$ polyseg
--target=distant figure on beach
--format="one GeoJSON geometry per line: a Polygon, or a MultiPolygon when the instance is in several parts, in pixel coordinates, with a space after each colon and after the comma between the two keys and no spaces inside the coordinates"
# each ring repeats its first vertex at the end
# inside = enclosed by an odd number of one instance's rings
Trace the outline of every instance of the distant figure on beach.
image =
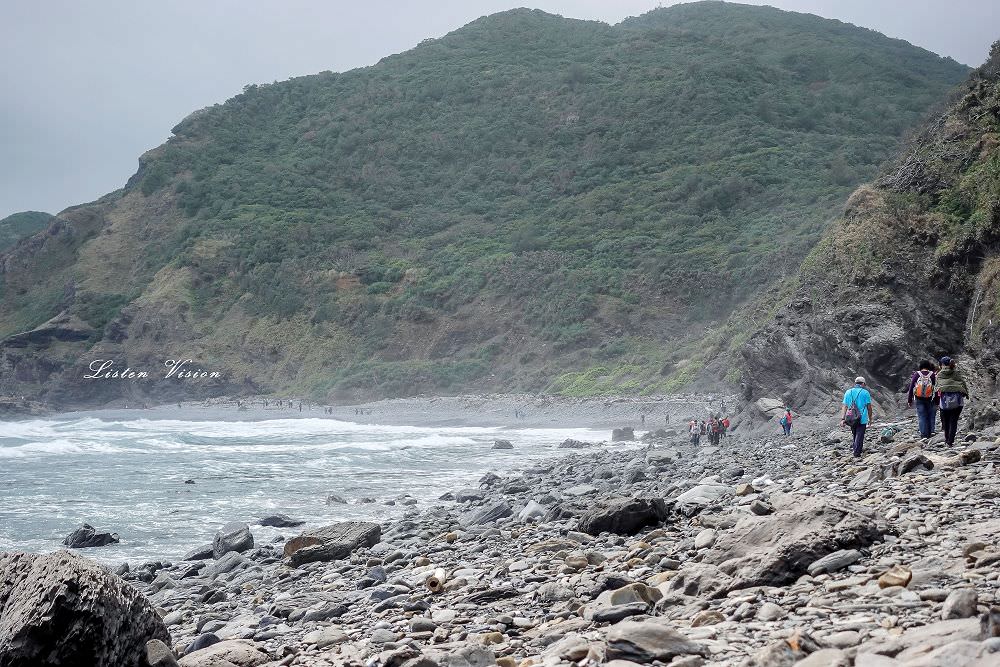
{"type": "Polygon", "coordinates": [[[957,368],[955,361],[949,355],[940,359],[942,368],[937,374],[936,387],[941,416],[942,428],[947,446],[953,446],[957,434],[959,418],[963,409],[965,401],[969,398],[969,390],[963,375],[957,368]]]}
{"type": "Polygon", "coordinates": [[[645,414],[641,414],[640,416],[641,424],[644,425],[645,425],[645,414]]]}
{"type": "Polygon", "coordinates": [[[669,424],[669,413],[666,413],[665,416],[665,424],[669,424]]]}
{"type": "Polygon", "coordinates": [[[303,406],[301,400],[298,405],[298,412],[302,412],[303,406]]]}
{"type": "Polygon", "coordinates": [[[853,387],[845,392],[842,404],[842,424],[850,428],[852,432],[852,453],[855,458],[861,458],[866,429],[872,418],[872,397],[866,386],[865,377],[858,376],[853,387]]]}
{"type": "Polygon", "coordinates": [[[784,413],[779,422],[783,430],[784,436],[788,437],[791,434],[793,417],[790,409],[786,405],[784,413]]]}
{"type": "Polygon", "coordinates": [[[692,419],[689,424],[689,432],[692,446],[698,446],[703,427],[696,419],[692,419]]]}

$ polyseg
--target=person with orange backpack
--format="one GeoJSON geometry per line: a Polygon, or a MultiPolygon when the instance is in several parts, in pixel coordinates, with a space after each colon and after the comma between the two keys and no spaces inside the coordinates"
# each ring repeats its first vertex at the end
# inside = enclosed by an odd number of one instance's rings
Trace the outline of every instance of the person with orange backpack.
{"type": "Polygon", "coordinates": [[[909,386],[907,398],[908,406],[916,409],[919,431],[922,438],[929,439],[935,432],[937,406],[936,389],[937,375],[933,362],[926,360],[920,361],[919,370],[913,373],[909,386]]]}

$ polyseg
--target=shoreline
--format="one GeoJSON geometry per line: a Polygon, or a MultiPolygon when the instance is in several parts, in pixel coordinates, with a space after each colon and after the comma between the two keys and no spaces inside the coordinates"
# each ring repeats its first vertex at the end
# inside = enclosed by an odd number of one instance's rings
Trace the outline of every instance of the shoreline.
{"type": "Polygon", "coordinates": [[[138,408],[102,408],[52,413],[38,418],[162,419],[181,419],[193,421],[259,421],[263,420],[313,418],[392,426],[423,426],[432,427],[467,426],[533,428],[572,428],[609,429],[631,426],[637,430],[682,429],[690,417],[704,418],[710,410],[720,411],[724,399],[727,412],[734,415],[741,406],[735,396],[689,394],[649,397],[629,397],[573,398],[511,394],[459,395],[455,396],[423,396],[381,400],[348,405],[326,405],[304,401],[300,412],[298,399],[283,399],[280,406],[271,398],[222,398],[138,408]]]}

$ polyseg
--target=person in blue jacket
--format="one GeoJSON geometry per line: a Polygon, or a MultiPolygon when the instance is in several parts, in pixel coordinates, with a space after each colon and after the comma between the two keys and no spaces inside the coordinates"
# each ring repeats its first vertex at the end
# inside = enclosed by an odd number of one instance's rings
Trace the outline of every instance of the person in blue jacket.
{"type": "Polygon", "coordinates": [[[853,440],[852,447],[852,453],[855,458],[861,458],[865,435],[868,425],[872,420],[872,399],[864,377],[858,376],[855,381],[855,385],[846,391],[843,399],[842,410],[842,424],[851,428],[853,440]]]}

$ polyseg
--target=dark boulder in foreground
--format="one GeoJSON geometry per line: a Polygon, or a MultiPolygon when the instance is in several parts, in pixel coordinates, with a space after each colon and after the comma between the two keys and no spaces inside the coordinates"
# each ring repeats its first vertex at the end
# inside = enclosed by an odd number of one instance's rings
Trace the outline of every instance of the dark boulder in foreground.
{"type": "Polygon", "coordinates": [[[305,532],[285,543],[284,555],[290,558],[294,567],[308,562],[336,560],[345,558],[359,548],[375,546],[381,539],[381,529],[378,524],[367,522],[355,522],[351,521],[334,524],[305,532]]]}
{"type": "Polygon", "coordinates": [[[71,548],[80,548],[99,547],[120,542],[118,533],[112,533],[104,531],[97,531],[94,527],[89,524],[84,523],[63,540],[63,544],[71,548]]]}
{"type": "Polygon", "coordinates": [[[793,494],[773,494],[771,498],[775,513],[764,516],[748,515],[741,518],[733,529],[723,534],[703,558],[703,563],[718,566],[722,572],[732,577],[731,581],[715,593],[721,595],[733,590],[758,586],[780,586],[794,581],[808,570],[809,566],[825,556],[838,551],[865,547],[880,539],[889,528],[878,523],[871,513],[840,501],[793,494]]]}
{"type": "Polygon", "coordinates": [[[18,553],[0,554],[0,663],[5,667],[40,667],[78,665],[93,667],[145,667],[146,643],[155,638],[169,644],[170,637],[162,621],[147,600],[133,588],[92,561],[72,553],[65,551],[46,555],[18,553]]]}
{"type": "Polygon", "coordinates": [[[305,520],[295,519],[284,514],[274,514],[262,518],[258,521],[258,525],[272,527],[297,527],[305,524],[305,520]]]}
{"type": "Polygon", "coordinates": [[[668,514],[664,500],[659,498],[622,498],[605,501],[580,516],[578,530],[595,536],[603,532],[607,532],[624,535],[634,535],[644,528],[662,522],[668,514]]]}
{"type": "Polygon", "coordinates": [[[231,522],[216,532],[213,542],[213,554],[216,559],[220,558],[227,553],[234,551],[242,553],[254,547],[254,541],[248,525],[241,522],[231,522]]]}

